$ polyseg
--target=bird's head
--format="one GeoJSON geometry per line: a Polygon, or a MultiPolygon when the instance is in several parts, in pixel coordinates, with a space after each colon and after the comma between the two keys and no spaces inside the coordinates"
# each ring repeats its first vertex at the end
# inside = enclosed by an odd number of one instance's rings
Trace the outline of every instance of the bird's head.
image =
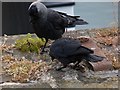
{"type": "Polygon", "coordinates": [[[37,17],[38,15],[38,11],[36,6],[34,5],[32,5],[29,9],[28,11],[30,16],[33,17],[37,16],[35,17],[37,17]]]}
{"type": "Polygon", "coordinates": [[[47,9],[45,5],[43,4],[38,0],[34,2],[29,6],[28,12],[30,17],[36,17],[45,19],[47,15],[47,9]]]}

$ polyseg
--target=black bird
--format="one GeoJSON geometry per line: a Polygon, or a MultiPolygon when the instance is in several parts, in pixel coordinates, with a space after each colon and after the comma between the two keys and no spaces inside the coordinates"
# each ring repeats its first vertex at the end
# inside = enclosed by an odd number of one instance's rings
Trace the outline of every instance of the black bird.
{"type": "Polygon", "coordinates": [[[50,52],[49,55],[51,56],[52,60],[54,59],[58,59],[58,61],[60,61],[63,65],[64,66],[57,69],[58,70],[62,70],[60,69],[65,68],[71,63],[77,63],[74,65],[74,69],[82,60],[90,61],[91,62],[95,62],[102,61],[104,57],[99,56],[95,55],[94,56],[94,51],[86,47],[82,46],[81,45],[80,41],[78,40],[73,39],[69,38],[62,38],[60,39],[59,39],[54,42],[53,43],[50,48],[50,52]]]}
{"type": "Polygon", "coordinates": [[[65,28],[68,27],[74,27],[76,25],[81,25],[88,24],[87,22],[82,19],[79,19],[80,16],[72,16],[68,15],[65,13],[60,12],[52,10],[53,9],[48,9],[44,4],[40,2],[40,0],[33,2],[29,7],[28,12],[30,17],[30,21],[32,25],[34,30],[35,30],[36,35],[40,38],[45,38],[46,40],[46,42],[42,50],[42,52],[43,52],[46,45],[48,41],[48,39],[55,40],[61,38],[63,33],[65,32],[65,28]]]}

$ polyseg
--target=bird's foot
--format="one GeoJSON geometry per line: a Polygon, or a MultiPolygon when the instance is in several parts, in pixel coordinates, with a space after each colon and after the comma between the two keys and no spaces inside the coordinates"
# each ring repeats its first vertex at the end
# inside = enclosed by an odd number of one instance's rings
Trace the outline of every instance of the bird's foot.
{"type": "Polygon", "coordinates": [[[77,65],[76,65],[71,68],[74,69],[75,69],[79,66],[77,65]]]}
{"type": "Polygon", "coordinates": [[[57,71],[61,71],[62,70],[60,66],[59,68],[54,69],[57,71]]]}
{"type": "Polygon", "coordinates": [[[80,65],[75,68],[74,69],[78,71],[78,70],[83,73],[84,73],[86,69],[85,68],[84,66],[80,65]]]}
{"type": "Polygon", "coordinates": [[[40,53],[41,55],[45,53],[49,53],[48,52],[47,50],[42,50],[40,53]]]}
{"type": "Polygon", "coordinates": [[[66,66],[64,66],[56,68],[56,71],[59,71],[66,72],[61,69],[66,68],[66,66]]]}
{"type": "Polygon", "coordinates": [[[64,72],[65,72],[65,71],[59,68],[54,69],[57,71],[64,72]]]}

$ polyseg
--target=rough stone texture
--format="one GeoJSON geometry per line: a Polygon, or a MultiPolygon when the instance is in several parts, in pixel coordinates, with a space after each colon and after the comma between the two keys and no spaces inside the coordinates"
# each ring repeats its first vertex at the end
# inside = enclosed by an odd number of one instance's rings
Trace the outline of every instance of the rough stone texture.
{"type": "MultiPolygon", "coordinates": [[[[31,81],[31,83],[15,83],[5,82],[0,84],[1,87],[10,88],[118,88],[118,70],[104,71],[99,71],[95,72],[87,70],[85,73],[80,73],[82,72],[71,69],[69,67],[65,69],[64,72],[59,72],[53,69],[49,71],[49,72],[42,76],[41,77],[38,81],[31,81]]],[[[72,37],[76,38],[77,37],[86,35],[87,36],[89,35],[88,31],[75,31],[73,32],[69,32],[65,34],[65,37],[72,37]]],[[[36,54],[22,53],[17,50],[15,50],[14,52],[13,50],[13,55],[17,57],[20,57],[25,56],[26,58],[33,59],[35,60],[38,55],[36,54]]],[[[21,36],[18,35],[14,35],[16,36],[6,36],[7,39],[6,42],[9,45],[14,44],[16,39],[17,39],[21,36]]],[[[48,55],[47,56],[43,57],[45,56],[41,57],[46,59],[46,61],[50,62],[50,59],[48,55]]],[[[54,68],[59,64],[56,60],[53,64],[53,68],[54,68]]],[[[99,49],[98,51],[94,51],[98,54],[103,55],[100,51],[100,53],[98,53],[99,49]]],[[[6,82],[9,78],[9,76],[7,80],[7,77],[4,77],[4,78],[6,82]]],[[[4,37],[3,42],[5,39],[4,37]]],[[[89,44],[88,47],[90,46],[89,44]]],[[[5,54],[7,53],[2,53],[5,54]]],[[[3,76],[2,74],[1,76],[3,76]]],[[[84,44],[85,46],[85,43],[84,44]]]]}

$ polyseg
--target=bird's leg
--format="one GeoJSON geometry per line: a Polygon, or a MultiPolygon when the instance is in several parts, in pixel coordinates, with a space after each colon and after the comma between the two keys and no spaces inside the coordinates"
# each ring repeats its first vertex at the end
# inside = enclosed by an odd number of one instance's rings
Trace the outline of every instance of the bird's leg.
{"type": "Polygon", "coordinates": [[[55,58],[53,57],[51,57],[51,59],[53,62],[55,58]]]}
{"type": "Polygon", "coordinates": [[[46,41],[42,49],[40,54],[42,54],[46,51],[44,50],[48,41],[48,39],[46,39],[46,41]]]}
{"type": "Polygon", "coordinates": [[[67,28],[65,28],[65,32],[67,32],[67,28]]]}
{"type": "Polygon", "coordinates": [[[52,63],[53,62],[55,58],[53,57],[51,57],[51,59],[50,63],[52,63]]]}
{"type": "Polygon", "coordinates": [[[74,70],[78,65],[80,62],[79,60],[73,67],[74,70]]]}

